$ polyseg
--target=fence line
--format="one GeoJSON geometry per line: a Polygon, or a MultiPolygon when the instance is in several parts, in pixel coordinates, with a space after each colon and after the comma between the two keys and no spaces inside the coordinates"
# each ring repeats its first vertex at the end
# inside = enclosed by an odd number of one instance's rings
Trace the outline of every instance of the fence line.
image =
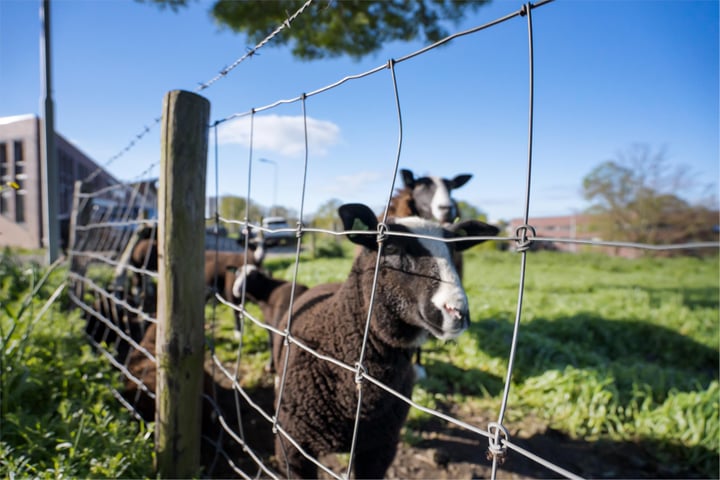
{"type": "MultiPolygon", "coordinates": [[[[217,127],[228,120],[250,115],[250,143],[248,167],[247,200],[251,198],[254,120],[255,114],[283,104],[301,102],[303,118],[305,158],[300,205],[300,219],[294,229],[273,230],[251,222],[248,200],[243,220],[224,218],[216,211],[213,217],[216,227],[223,223],[240,225],[263,232],[280,231],[295,232],[297,240],[291,284],[293,293],[297,282],[302,242],[307,233],[317,233],[337,237],[360,234],[377,236],[381,250],[386,236],[409,236],[447,242],[460,241],[386,231],[384,219],[377,232],[328,230],[304,225],[304,204],[309,158],[306,99],[340,86],[348,81],[360,79],[386,69],[390,70],[398,119],[398,141],[387,207],[393,192],[402,149],[403,125],[395,68],[398,63],[412,59],[456,38],[480,31],[519,16],[525,16],[528,24],[529,59],[530,68],[529,89],[527,176],[524,225],[517,230],[514,236],[465,238],[514,242],[521,257],[517,307],[502,400],[497,420],[482,428],[415,402],[368,374],[362,367],[379,268],[376,264],[369,311],[367,315],[362,346],[358,361],[351,365],[317,351],[291,334],[291,328],[294,293],[290,300],[290,316],[286,330],[280,330],[255,317],[245,309],[245,290],[239,305],[223,298],[215,283],[215,301],[239,315],[239,342],[233,373],[215,353],[216,312],[214,307],[211,322],[212,339],[208,347],[213,370],[230,383],[235,400],[234,406],[238,417],[237,426],[225,416],[222,407],[211,396],[204,396],[215,412],[222,432],[245,452],[258,469],[256,476],[265,475],[276,479],[278,473],[267,465],[262,453],[255,451],[245,435],[241,413],[241,399],[269,425],[275,435],[281,435],[296,447],[300,448],[277,421],[287,370],[283,369],[274,414],[268,413],[239,382],[243,352],[244,325],[246,320],[272,334],[281,336],[288,346],[293,345],[354,375],[358,385],[357,408],[349,463],[345,474],[341,476],[306,452],[302,453],[329,475],[338,478],[349,478],[357,443],[358,417],[365,380],[400,399],[412,407],[488,440],[488,450],[492,458],[492,478],[496,477],[499,464],[508,448],[564,477],[579,478],[574,474],[540,457],[512,442],[503,422],[507,406],[522,311],[527,254],[534,242],[570,243],[597,246],[627,247],[655,251],[695,248],[718,248],[718,242],[696,242],[668,245],[652,245],[637,243],[596,241],[536,236],[529,220],[533,132],[533,102],[534,96],[533,63],[532,10],[549,2],[544,0],[535,5],[528,3],[518,10],[489,23],[452,35],[434,44],[361,74],[348,76],[330,85],[290,100],[283,100],[215,121],[210,125],[215,135],[216,199],[218,187],[217,127]]],[[[146,277],[160,282],[158,274],[146,265],[142,269],[129,264],[127,256],[137,238],[123,234],[114,239],[104,233],[126,226],[142,227],[142,221],[128,218],[123,221],[111,221],[104,214],[87,213],[86,220],[75,225],[76,239],[70,250],[71,258],[84,259],[88,264],[96,262],[115,268],[115,274],[106,287],[87,275],[87,265],[69,275],[69,283],[82,287],[78,293],[69,288],[71,300],[89,316],[94,318],[128,344],[132,352],[139,352],[156,365],[158,360],[139,340],[130,335],[110,316],[89,305],[85,289],[111,304],[112,308],[147,323],[158,323],[153,317],[156,312],[145,312],[135,284],[129,278],[146,277]],[[111,286],[124,286],[120,297],[105,290],[111,286]]],[[[128,368],[128,359],[119,360],[116,354],[91,337],[91,343],[128,379],[137,385],[138,390],[154,398],[154,392],[128,368]]],[[[225,451],[223,443],[203,433],[203,440],[212,445],[234,473],[245,478],[253,478],[225,451]]],[[[103,198],[111,193],[108,189],[91,194],[79,192],[79,208],[73,213],[80,218],[95,198],[103,198]]],[[[137,406],[137,396],[132,402],[115,390],[116,396],[127,407],[134,410],[137,406]]],[[[145,197],[136,190],[128,196],[141,207],[145,197]]],[[[245,238],[245,262],[248,261],[249,234],[245,238]]],[[[213,82],[228,74],[229,70],[214,78],[213,82]]],[[[311,4],[309,0],[296,14],[311,4]]],[[[288,360],[286,347],[285,366],[288,360]]]]}
{"type": "MultiPolygon", "coordinates": [[[[358,389],[357,407],[350,449],[350,458],[346,475],[349,476],[353,463],[358,431],[360,407],[362,403],[363,379],[370,377],[363,371],[362,367],[372,313],[379,269],[380,256],[378,255],[360,355],[354,367],[340,363],[341,367],[355,372],[358,389]]],[[[530,173],[532,161],[532,114],[533,110],[532,51],[532,25],[530,11],[533,7],[528,4],[519,11],[496,22],[490,22],[489,26],[519,15],[527,16],[530,50],[530,95],[528,149],[528,172],[526,196],[526,220],[528,215],[530,196],[530,173]]],[[[524,278],[526,251],[522,251],[522,260],[520,289],[517,312],[504,395],[498,422],[501,428],[508,395],[519,326],[524,285],[524,278]]],[[[400,106],[399,95],[395,78],[395,60],[390,60],[387,65],[391,73],[398,118],[398,143],[395,164],[383,224],[387,216],[387,209],[390,204],[394,190],[394,180],[397,174],[402,146],[403,135],[402,110],[400,106]]],[[[234,114],[213,124],[214,129],[222,122],[248,115],[251,115],[250,132],[250,150],[248,190],[247,198],[251,198],[250,183],[252,164],[253,121],[255,113],[281,105],[298,101],[303,101],[303,115],[305,116],[305,101],[310,95],[304,94],[294,99],[279,101],[265,107],[255,108],[243,114],[234,114]]],[[[278,412],[282,401],[288,368],[289,348],[285,348],[284,362],[276,397],[275,414],[272,419],[273,433],[282,430],[277,423],[278,412]]],[[[283,334],[285,345],[296,344],[319,358],[338,364],[334,359],[329,359],[303,345],[290,334],[292,323],[293,299],[291,298],[289,307],[288,323],[283,334]]],[[[489,451],[493,458],[492,476],[495,478],[498,459],[504,455],[505,442],[500,443],[499,433],[494,436],[483,432],[490,440],[489,451]]],[[[313,93],[321,93],[338,86],[351,79],[363,78],[386,68],[378,67],[362,74],[351,76],[313,93]]],[[[298,250],[296,254],[295,265],[291,292],[294,292],[300,247],[302,240],[302,207],[298,226],[298,250]]],[[[336,475],[307,453],[290,438],[284,435],[304,456],[331,475],[336,475]]],[[[307,172],[307,124],[304,124],[306,160],[304,165],[307,172]]],[[[382,249],[384,232],[377,233],[380,252],[382,249]]],[[[441,41],[423,51],[427,51],[445,42],[441,41]]],[[[303,195],[301,199],[301,206],[304,199],[305,181],[303,183],[303,195]]],[[[242,309],[242,319],[246,317],[246,312],[242,309]]],[[[556,472],[560,473],[564,471],[557,467],[556,472]]],[[[415,54],[405,58],[415,58],[415,54]]],[[[402,398],[414,406],[410,400],[402,398]]],[[[472,30],[477,32],[482,28],[472,30]]]]}

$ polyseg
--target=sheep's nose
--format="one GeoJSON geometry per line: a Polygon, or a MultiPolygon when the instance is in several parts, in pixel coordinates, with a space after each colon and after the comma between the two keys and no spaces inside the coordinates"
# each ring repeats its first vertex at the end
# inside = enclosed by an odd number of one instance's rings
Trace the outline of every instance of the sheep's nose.
{"type": "Polygon", "coordinates": [[[448,222],[452,220],[453,220],[453,209],[452,205],[442,205],[438,207],[438,209],[442,218],[438,219],[441,221],[448,222]]]}
{"type": "Polygon", "coordinates": [[[462,318],[463,314],[461,312],[458,308],[446,303],[443,308],[451,315],[458,319],[462,318]]]}
{"type": "Polygon", "coordinates": [[[446,303],[444,306],[445,311],[449,313],[454,319],[462,322],[462,327],[466,329],[469,325],[469,312],[465,309],[461,309],[446,303]]]}

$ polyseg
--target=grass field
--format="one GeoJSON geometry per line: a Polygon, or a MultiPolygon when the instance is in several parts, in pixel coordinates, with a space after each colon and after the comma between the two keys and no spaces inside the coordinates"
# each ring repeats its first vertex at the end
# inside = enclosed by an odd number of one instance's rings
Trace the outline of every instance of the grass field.
{"type": "MultiPolygon", "coordinates": [[[[593,254],[567,254],[537,252],[529,253],[518,346],[505,422],[507,426],[531,417],[568,436],[589,441],[641,442],[650,445],[658,463],[687,465],[701,476],[717,478],[720,435],[718,373],[720,336],[718,258],[620,259],[593,254]]],[[[24,309],[22,305],[33,287],[26,267],[7,255],[2,256],[2,335],[2,437],[0,441],[0,475],[45,477],[70,476],[138,477],[152,474],[151,436],[123,411],[103,385],[116,381],[114,374],[84,345],[80,315],[64,311],[60,302],[39,318],[34,315],[63,278],[62,272],[54,273],[24,309]]],[[[459,409],[499,412],[518,301],[520,254],[474,249],[465,255],[465,286],[470,300],[472,323],[469,330],[452,343],[429,341],[424,356],[429,376],[415,388],[414,400],[429,407],[455,406],[459,409]]],[[[298,281],[310,285],[343,279],[350,267],[350,255],[343,258],[303,259],[298,270],[298,281]]],[[[259,381],[268,356],[266,332],[246,322],[242,358],[258,375],[247,375],[243,382],[259,381]]],[[[232,334],[232,314],[224,308],[207,306],[208,315],[216,314],[213,330],[218,354],[229,362],[235,359],[237,343],[232,334]]],[[[267,265],[276,277],[291,278],[294,268],[291,258],[269,259],[267,265]]],[[[406,441],[429,420],[426,414],[411,410],[406,441]]],[[[34,269],[36,279],[43,273],[34,269]]]]}

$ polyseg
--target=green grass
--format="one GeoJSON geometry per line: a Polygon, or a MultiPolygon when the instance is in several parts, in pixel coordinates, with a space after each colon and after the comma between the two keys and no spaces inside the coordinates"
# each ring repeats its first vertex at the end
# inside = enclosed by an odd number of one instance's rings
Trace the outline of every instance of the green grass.
{"type": "Polygon", "coordinates": [[[83,325],[78,312],[63,310],[64,299],[54,302],[48,311],[41,315],[43,306],[55,289],[65,281],[63,271],[52,272],[46,280],[41,277],[42,270],[35,265],[22,264],[6,250],[0,257],[0,300],[0,365],[2,369],[2,421],[0,433],[0,478],[36,478],[143,477],[152,473],[152,436],[145,426],[135,422],[110,393],[108,384],[119,385],[119,378],[109,365],[90,350],[82,332],[83,325]]]}
{"type": "MultiPolygon", "coordinates": [[[[718,384],[719,298],[718,258],[620,259],[600,255],[535,252],[529,254],[518,346],[505,421],[508,427],[530,416],[573,438],[589,441],[636,442],[646,445],[659,464],[684,466],[712,478],[717,475],[720,436],[719,417],[720,388],[718,384]]],[[[63,278],[55,273],[27,306],[21,307],[33,284],[25,266],[12,265],[2,272],[2,303],[3,427],[0,443],[0,474],[37,477],[147,476],[152,468],[152,436],[126,414],[105,387],[117,380],[115,373],[85,346],[79,314],[54,307],[36,322],[34,315],[63,278]]],[[[465,255],[465,285],[471,305],[472,327],[454,342],[429,341],[423,352],[429,378],[416,386],[413,397],[416,402],[435,409],[455,405],[462,411],[485,411],[491,418],[499,414],[518,299],[520,254],[474,249],[465,255]]],[[[298,270],[298,281],[309,285],[342,280],[349,271],[353,249],[344,241],[345,258],[314,258],[305,254],[298,270]]],[[[266,332],[246,320],[242,342],[243,383],[261,382],[268,357],[266,332]]],[[[217,306],[213,331],[207,331],[223,361],[234,362],[240,342],[233,335],[234,318],[228,308],[217,306]]],[[[266,264],[276,277],[290,279],[294,271],[293,258],[271,259],[266,264]]],[[[406,439],[411,440],[428,416],[412,409],[406,439]]],[[[260,318],[260,311],[251,305],[248,309],[260,318]]],[[[207,306],[208,319],[214,308],[207,306]]]]}
{"type": "MultiPolygon", "coordinates": [[[[508,426],[530,415],[575,439],[643,442],[660,463],[680,463],[711,477],[717,476],[720,435],[720,389],[718,385],[719,297],[718,258],[645,258],[630,260],[595,254],[566,254],[538,251],[528,255],[519,338],[505,422],[508,426]]],[[[499,415],[517,306],[521,263],[519,254],[475,249],[465,254],[464,284],[471,304],[471,328],[454,342],[429,341],[423,352],[428,378],[416,386],[412,399],[429,408],[452,404],[499,415]]],[[[350,268],[353,251],[347,248],[344,259],[312,259],[304,256],[298,270],[298,281],[310,285],[344,279],[350,268]]],[[[249,352],[244,361],[263,363],[268,357],[264,350],[265,331],[247,322],[245,345],[249,352]]],[[[291,280],[295,268],[291,257],[267,263],[275,276],[291,280]]],[[[412,409],[405,438],[412,440],[414,429],[421,430],[429,415],[412,409]]]]}
{"type": "MultiPolygon", "coordinates": [[[[554,253],[534,253],[529,255],[517,354],[514,366],[506,424],[532,414],[571,436],[588,440],[641,441],[655,445],[658,459],[668,455],[676,461],[686,462],[711,477],[717,475],[720,436],[718,370],[718,259],[673,258],[629,260],[590,255],[566,255],[554,253]]],[[[517,302],[520,255],[503,253],[473,252],[466,256],[465,284],[471,304],[473,325],[454,345],[431,342],[426,356],[429,380],[422,383],[415,393],[418,398],[441,397],[444,402],[471,402],[499,413],[517,302]]]]}
{"type": "MultiPolygon", "coordinates": [[[[623,259],[591,254],[574,255],[538,251],[528,256],[518,348],[512,378],[506,424],[531,415],[573,438],[589,440],[639,441],[652,445],[659,462],[666,457],[688,464],[710,476],[716,475],[720,436],[718,371],[719,309],[718,258],[623,259]]],[[[475,249],[465,255],[465,285],[471,305],[472,324],[469,331],[453,342],[429,341],[424,353],[429,378],[419,384],[414,391],[414,401],[429,407],[452,404],[499,413],[518,300],[520,254],[475,249]]],[[[342,259],[303,260],[298,271],[298,281],[310,285],[343,279],[351,266],[351,251],[342,259]]],[[[291,279],[294,268],[290,258],[268,265],[278,277],[291,279]]],[[[412,410],[410,424],[421,425],[428,415],[412,410]]]]}

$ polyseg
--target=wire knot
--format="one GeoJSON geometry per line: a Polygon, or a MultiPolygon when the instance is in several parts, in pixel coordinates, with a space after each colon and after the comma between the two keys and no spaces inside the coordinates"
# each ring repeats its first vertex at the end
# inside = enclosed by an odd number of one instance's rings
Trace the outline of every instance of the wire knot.
{"type": "Polygon", "coordinates": [[[304,232],[303,230],[304,226],[302,222],[301,221],[297,221],[296,226],[296,238],[300,239],[301,238],[302,238],[304,232]]]}
{"type": "Polygon", "coordinates": [[[488,426],[488,432],[490,433],[488,450],[487,455],[488,460],[497,460],[501,465],[507,457],[507,449],[505,442],[509,436],[507,429],[502,424],[494,422],[491,422],[488,426]]]}
{"type": "Polygon", "coordinates": [[[378,231],[377,240],[378,244],[382,244],[387,238],[387,234],[388,228],[386,223],[382,222],[380,222],[377,227],[377,233],[378,231]]]}
{"type": "Polygon", "coordinates": [[[355,378],[355,382],[359,388],[363,381],[363,378],[367,371],[363,365],[359,363],[355,364],[356,369],[355,378]]]}
{"type": "Polygon", "coordinates": [[[534,237],[536,236],[536,231],[531,225],[525,224],[520,226],[516,230],[516,237],[518,237],[516,241],[516,250],[519,252],[523,252],[529,250],[534,241],[534,237]]]}

